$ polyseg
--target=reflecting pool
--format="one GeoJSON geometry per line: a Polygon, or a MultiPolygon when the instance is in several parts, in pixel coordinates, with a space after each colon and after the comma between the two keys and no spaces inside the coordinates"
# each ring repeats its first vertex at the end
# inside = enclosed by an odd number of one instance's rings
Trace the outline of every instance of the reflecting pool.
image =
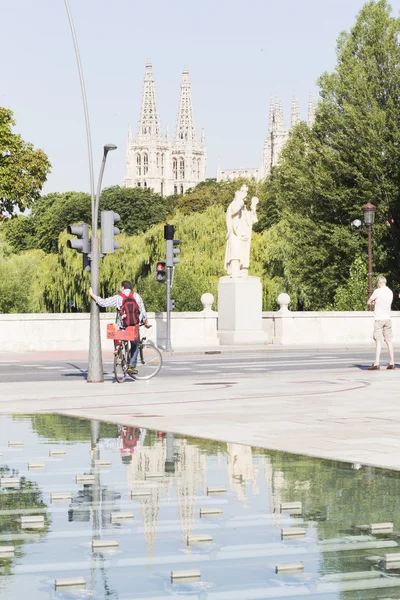
{"type": "Polygon", "coordinates": [[[304,598],[331,600],[400,599],[400,473],[356,464],[346,464],[248,447],[238,443],[223,443],[150,430],[48,414],[0,417],[0,597],[6,600],[79,599],[166,600],[174,597],[207,600],[236,600],[304,598]]]}

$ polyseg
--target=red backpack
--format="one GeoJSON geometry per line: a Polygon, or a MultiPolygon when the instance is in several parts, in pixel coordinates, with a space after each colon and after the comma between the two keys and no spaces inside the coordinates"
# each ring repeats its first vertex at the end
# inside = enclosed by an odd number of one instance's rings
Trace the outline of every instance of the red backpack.
{"type": "Polygon", "coordinates": [[[134,296],[134,292],[132,291],[127,295],[121,292],[119,295],[122,299],[122,303],[120,311],[124,324],[127,327],[134,326],[138,324],[140,319],[140,309],[138,304],[134,296]]]}

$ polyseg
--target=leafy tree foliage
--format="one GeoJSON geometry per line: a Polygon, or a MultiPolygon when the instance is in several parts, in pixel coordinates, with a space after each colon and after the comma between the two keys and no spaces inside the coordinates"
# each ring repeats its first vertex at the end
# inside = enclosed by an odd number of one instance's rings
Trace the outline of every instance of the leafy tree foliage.
{"type": "MultiPolygon", "coordinates": [[[[67,225],[82,222],[91,223],[91,199],[89,194],[78,192],[66,192],[64,193],[52,193],[42,197],[35,204],[29,216],[17,215],[4,221],[4,232],[7,240],[11,243],[14,250],[18,252],[38,247],[46,252],[58,253],[58,239],[61,232],[65,231],[67,225]]],[[[150,190],[146,190],[142,188],[123,188],[115,186],[103,190],[100,202],[100,210],[113,210],[121,216],[120,229],[128,235],[132,235],[145,231],[154,224],[164,221],[173,210],[173,198],[164,198],[150,190]]]]}
{"type": "Polygon", "coordinates": [[[30,251],[20,255],[12,254],[9,245],[0,240],[0,313],[24,313],[33,311],[34,305],[32,295],[32,291],[34,283],[34,275],[37,270],[38,266],[44,257],[43,252],[36,250],[30,251]]]}
{"type": "Polygon", "coordinates": [[[79,222],[91,222],[91,200],[89,194],[78,192],[66,192],[64,193],[52,193],[42,197],[34,206],[29,216],[15,215],[4,222],[4,233],[7,240],[11,243],[14,250],[18,252],[28,249],[39,248],[47,253],[58,251],[58,239],[61,232],[66,230],[67,225],[79,222]]]}
{"type": "Polygon", "coordinates": [[[174,206],[174,199],[171,197],[163,197],[152,190],[139,187],[128,188],[117,186],[113,186],[103,190],[100,203],[100,210],[112,210],[118,213],[121,217],[121,221],[119,226],[121,230],[128,235],[135,235],[146,230],[153,225],[164,221],[173,212],[174,206]]]}
{"type": "MultiPolygon", "coordinates": [[[[282,153],[280,162],[267,183],[267,195],[263,209],[265,218],[268,205],[281,216],[278,223],[272,219],[271,243],[268,247],[266,266],[272,276],[281,278],[287,291],[306,308],[323,308],[333,305],[337,285],[344,285],[356,255],[366,255],[366,236],[352,236],[349,225],[353,219],[360,218],[362,204],[370,200],[377,206],[376,223],[374,227],[374,265],[376,271],[390,274],[393,281],[400,280],[400,197],[400,73],[396,66],[400,60],[400,19],[391,16],[390,8],[386,0],[369,1],[361,11],[352,30],[340,36],[337,49],[338,61],[335,71],[320,78],[321,96],[314,126],[310,131],[304,123],[297,126],[282,153]]],[[[263,226],[270,226],[264,217],[263,226]]]]}
{"type": "Polygon", "coordinates": [[[246,184],[249,188],[248,197],[257,196],[261,199],[259,194],[263,192],[263,186],[257,182],[244,179],[237,179],[227,182],[222,181],[218,182],[214,179],[207,179],[206,181],[199,183],[196,187],[189,190],[184,195],[177,197],[176,205],[176,209],[184,214],[189,214],[195,212],[204,212],[208,208],[217,205],[226,209],[234,197],[235,192],[240,188],[242,184],[246,184]]]}
{"type": "MultiPolygon", "coordinates": [[[[47,511],[48,506],[44,503],[42,490],[37,483],[23,476],[20,479],[20,488],[15,490],[13,489],[3,489],[0,493],[0,504],[1,508],[0,521],[1,536],[13,538],[13,545],[16,549],[16,555],[21,557],[26,539],[18,535],[20,532],[20,526],[17,518],[10,518],[10,514],[15,514],[19,511],[23,514],[25,511],[30,512],[37,510],[44,516],[44,528],[37,532],[41,538],[46,536],[51,526],[51,517],[47,511]]],[[[3,576],[12,574],[15,558],[10,558],[2,559],[2,580],[0,584],[0,591],[5,592],[8,578],[3,576]]],[[[4,464],[0,466],[0,477],[11,477],[19,475],[19,471],[4,464]]]]}
{"type": "Polygon", "coordinates": [[[19,215],[14,215],[10,218],[4,220],[2,229],[7,240],[10,244],[14,252],[20,252],[34,248],[36,246],[34,221],[31,216],[19,215]]]}
{"type": "Polygon", "coordinates": [[[0,212],[8,211],[11,215],[17,207],[21,212],[30,207],[39,198],[41,189],[50,170],[50,164],[48,158],[42,150],[36,149],[31,144],[24,141],[20,135],[13,132],[14,121],[12,111],[5,108],[0,107],[0,212]]]}
{"type": "Polygon", "coordinates": [[[366,309],[365,302],[365,290],[368,285],[368,271],[367,264],[363,257],[357,256],[352,265],[351,266],[348,280],[336,290],[334,302],[334,306],[335,310],[344,311],[357,310],[362,311],[366,309]]]}
{"type": "MultiPolygon", "coordinates": [[[[54,414],[34,414],[29,416],[32,423],[32,429],[37,433],[39,437],[44,438],[48,441],[60,441],[73,443],[91,441],[91,420],[54,414]]],[[[100,428],[99,432],[100,438],[118,438],[118,425],[100,422],[100,428]]]]}
{"type": "MultiPolygon", "coordinates": [[[[181,242],[181,262],[175,270],[173,293],[179,311],[202,310],[200,298],[204,292],[211,292],[217,300],[218,278],[224,274],[223,265],[225,246],[225,211],[217,206],[208,209],[205,213],[188,215],[177,212],[173,220],[176,230],[176,236],[181,242]]],[[[158,284],[155,280],[155,263],[165,256],[165,242],[163,234],[163,224],[152,226],[146,233],[135,236],[119,235],[122,248],[113,254],[108,255],[101,260],[100,277],[100,294],[104,297],[115,294],[119,288],[121,280],[128,279],[133,281],[135,288],[143,297],[148,311],[165,311],[165,286],[158,284]]],[[[31,272],[32,285],[30,289],[31,305],[34,312],[67,312],[71,310],[88,311],[89,307],[88,289],[90,284],[88,272],[82,273],[82,258],[80,254],[66,247],[67,233],[61,232],[59,239],[59,254],[41,254],[42,258],[31,272]]],[[[264,245],[265,241],[261,234],[253,233],[251,274],[263,276],[264,245]]],[[[28,253],[24,252],[16,257],[22,260],[28,253]]]]}

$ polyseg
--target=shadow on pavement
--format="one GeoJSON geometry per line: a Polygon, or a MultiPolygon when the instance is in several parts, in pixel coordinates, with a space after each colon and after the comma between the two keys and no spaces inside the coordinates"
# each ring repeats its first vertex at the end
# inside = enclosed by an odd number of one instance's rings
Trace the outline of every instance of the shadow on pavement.
{"type": "MultiPolygon", "coordinates": [[[[356,364],[352,365],[353,367],[358,368],[358,369],[363,371],[367,371],[372,364],[373,363],[366,365],[356,364]]],[[[388,369],[387,368],[388,364],[387,364],[382,365],[381,363],[381,366],[380,371],[388,369]]],[[[395,370],[396,370],[400,368],[400,364],[395,363],[395,370]]]]}

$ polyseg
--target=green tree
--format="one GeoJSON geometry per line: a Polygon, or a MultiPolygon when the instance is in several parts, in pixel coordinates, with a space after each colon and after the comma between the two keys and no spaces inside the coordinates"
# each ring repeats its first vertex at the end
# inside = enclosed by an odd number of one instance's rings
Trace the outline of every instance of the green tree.
{"type": "Polygon", "coordinates": [[[5,220],[3,226],[4,235],[12,246],[15,253],[34,248],[43,250],[47,253],[58,252],[58,239],[61,232],[66,230],[67,225],[79,222],[91,222],[91,202],[89,194],[78,192],[67,192],[63,193],[52,193],[42,197],[36,202],[29,216],[17,215],[5,220]]]}
{"type": "MultiPolygon", "coordinates": [[[[359,246],[359,237],[354,234],[349,227],[343,227],[323,222],[316,222],[309,217],[294,212],[290,213],[285,210],[280,221],[265,232],[265,270],[271,279],[274,300],[280,292],[287,292],[291,297],[291,304],[292,310],[298,309],[311,310],[323,310],[329,307],[337,290],[340,273],[346,269],[347,263],[351,264],[359,246]]],[[[270,302],[267,307],[272,308],[270,302]]]]}
{"type": "MultiPolygon", "coordinates": [[[[336,68],[332,74],[325,73],[320,79],[320,98],[314,126],[310,131],[303,123],[294,128],[289,141],[282,153],[280,162],[267,182],[267,193],[263,210],[265,215],[269,202],[283,222],[275,225],[274,243],[281,248],[280,253],[270,245],[267,265],[273,277],[279,276],[297,297],[308,309],[330,307],[333,303],[337,287],[346,283],[355,256],[365,251],[365,237],[351,235],[349,225],[353,219],[360,216],[361,206],[369,200],[377,206],[376,223],[374,227],[374,267],[377,272],[391,273],[394,281],[400,280],[400,197],[400,72],[395,66],[400,62],[400,19],[391,16],[390,8],[386,0],[369,1],[362,9],[352,30],[339,36],[337,51],[338,60],[336,68]],[[284,232],[283,240],[276,232],[284,232]]],[[[264,226],[269,227],[268,221],[264,218],[264,226]]]]}
{"type": "Polygon", "coordinates": [[[365,258],[358,255],[351,266],[348,280],[336,290],[334,301],[334,309],[341,311],[357,310],[362,311],[366,309],[366,304],[368,296],[368,270],[365,258]]]}
{"type": "MultiPolygon", "coordinates": [[[[63,193],[52,193],[42,197],[36,202],[29,216],[17,215],[4,221],[4,234],[16,252],[20,252],[28,249],[39,248],[48,253],[58,253],[58,239],[61,232],[65,231],[67,225],[82,222],[91,223],[91,199],[89,194],[71,191],[63,193]]],[[[105,189],[101,194],[100,210],[113,210],[120,215],[121,221],[118,225],[122,232],[132,235],[145,231],[153,225],[164,221],[173,211],[173,198],[163,198],[149,189],[137,188],[124,188],[116,186],[105,189]]]]}
{"type": "Polygon", "coordinates": [[[66,192],[64,193],[52,193],[41,198],[32,211],[31,219],[33,219],[35,232],[34,237],[34,241],[35,247],[43,250],[48,253],[58,251],[58,239],[61,232],[66,231],[67,225],[82,222],[91,223],[91,200],[89,194],[81,192],[66,192]]]}
{"type": "Polygon", "coordinates": [[[183,195],[177,197],[176,204],[176,210],[185,214],[203,212],[213,206],[220,206],[226,209],[234,197],[235,192],[239,189],[242,184],[246,184],[249,188],[248,197],[257,196],[261,199],[260,194],[263,193],[263,186],[256,182],[245,179],[237,179],[227,182],[224,181],[218,182],[214,179],[209,179],[200,183],[195,187],[189,190],[183,195]]]}
{"type": "Polygon", "coordinates": [[[45,153],[39,149],[35,149],[31,144],[24,141],[21,136],[13,131],[14,122],[12,110],[0,107],[0,212],[5,211],[12,214],[17,207],[21,212],[30,207],[39,198],[41,189],[50,170],[50,163],[45,153]]]}
{"type": "Polygon", "coordinates": [[[2,253],[0,248],[0,313],[26,313],[33,312],[35,304],[32,294],[39,266],[45,255],[40,251],[34,250],[19,255],[2,253]]]}
{"type": "Polygon", "coordinates": [[[34,221],[31,216],[19,215],[13,215],[12,218],[5,219],[3,225],[2,229],[7,240],[10,244],[14,252],[26,251],[35,247],[35,230],[34,221]]]}
{"type": "MultiPolygon", "coordinates": [[[[199,298],[205,292],[211,292],[217,300],[218,279],[224,274],[223,266],[225,247],[225,213],[221,206],[213,206],[201,214],[187,215],[177,212],[173,220],[177,237],[181,243],[180,263],[175,272],[173,294],[179,311],[195,311],[203,309],[199,298]]],[[[158,284],[155,280],[155,263],[165,257],[165,242],[163,232],[163,224],[157,224],[141,235],[129,236],[122,234],[119,238],[121,249],[104,257],[101,262],[100,271],[100,295],[104,297],[115,294],[119,288],[121,280],[128,279],[132,281],[136,290],[143,295],[148,311],[165,311],[165,286],[158,284]]],[[[59,254],[45,254],[37,266],[32,286],[32,301],[35,312],[68,312],[72,304],[78,311],[87,311],[89,307],[88,289],[90,284],[88,273],[82,273],[82,256],[66,247],[67,233],[61,233],[59,239],[59,254]]],[[[254,232],[252,250],[251,274],[263,277],[263,262],[265,257],[264,236],[254,232]]]]}
{"type": "Polygon", "coordinates": [[[100,210],[112,210],[118,213],[122,219],[118,226],[121,230],[128,235],[135,235],[145,231],[151,226],[164,221],[168,216],[172,214],[174,206],[174,201],[172,197],[163,197],[152,190],[139,187],[128,188],[117,186],[113,186],[103,190],[100,202],[100,210]]]}

